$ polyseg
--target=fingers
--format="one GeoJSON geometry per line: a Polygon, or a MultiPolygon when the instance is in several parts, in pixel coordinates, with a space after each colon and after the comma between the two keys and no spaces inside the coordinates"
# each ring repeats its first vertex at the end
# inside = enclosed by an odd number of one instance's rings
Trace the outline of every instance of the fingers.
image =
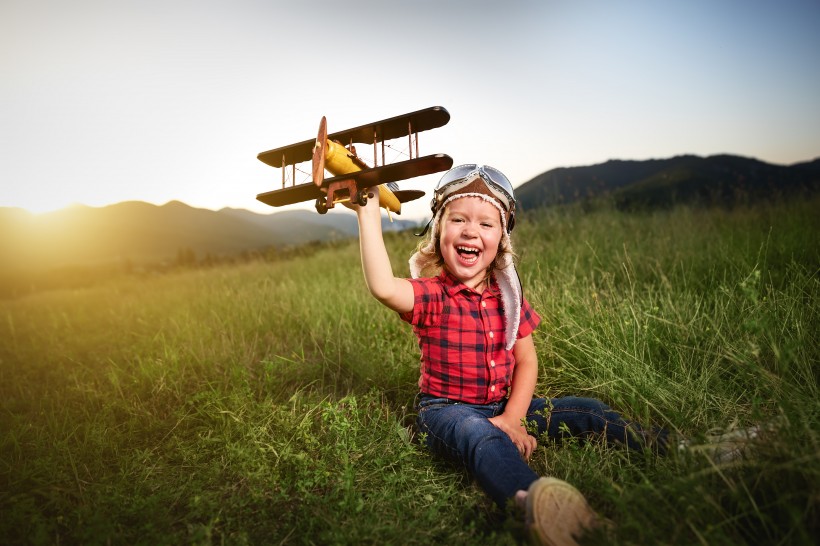
{"type": "Polygon", "coordinates": [[[516,442],[516,444],[522,457],[526,460],[529,460],[535,450],[537,446],[537,442],[535,438],[527,434],[520,442],[516,442]]]}
{"type": "Polygon", "coordinates": [[[528,460],[532,456],[537,446],[537,441],[535,437],[528,434],[523,426],[518,425],[514,426],[507,426],[504,421],[498,417],[488,418],[496,427],[504,431],[516,447],[523,459],[528,460]]]}
{"type": "MultiPolygon", "coordinates": [[[[363,206],[365,209],[369,209],[373,208],[377,209],[380,207],[379,194],[379,186],[374,186],[366,189],[367,204],[363,206]]],[[[356,211],[362,207],[354,202],[353,196],[351,196],[350,200],[339,201],[347,208],[356,211]]]]}
{"type": "Polygon", "coordinates": [[[366,206],[374,206],[379,207],[379,186],[373,186],[366,189],[365,192],[368,201],[366,206]]]}
{"type": "Polygon", "coordinates": [[[529,460],[537,446],[537,442],[535,438],[526,433],[522,435],[510,436],[513,442],[523,459],[529,460]]]}

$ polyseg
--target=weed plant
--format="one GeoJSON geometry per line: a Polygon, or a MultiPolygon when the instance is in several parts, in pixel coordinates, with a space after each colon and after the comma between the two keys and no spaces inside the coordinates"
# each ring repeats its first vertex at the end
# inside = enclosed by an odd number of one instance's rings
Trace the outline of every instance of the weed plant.
{"type": "MultiPolygon", "coordinates": [[[[46,291],[0,302],[0,541],[7,544],[355,544],[516,544],[526,537],[520,523],[499,513],[460,469],[429,457],[412,427],[419,355],[411,329],[366,294],[356,240],[288,261],[244,264],[140,278],[121,278],[86,289],[46,291]]],[[[820,439],[818,435],[818,268],[820,261],[818,199],[729,210],[681,208],[644,214],[569,208],[526,213],[514,236],[525,293],[544,320],[535,337],[541,371],[537,393],[547,396],[577,395],[598,397],[633,419],[666,427],[698,443],[709,431],[773,422],[778,425],[745,457],[725,464],[696,449],[657,458],[595,443],[541,441],[531,463],[537,471],[573,482],[614,526],[609,532],[588,536],[589,544],[813,544],[820,532],[820,439]]],[[[406,260],[418,240],[407,234],[386,235],[396,273],[407,274],[406,260]]]]}

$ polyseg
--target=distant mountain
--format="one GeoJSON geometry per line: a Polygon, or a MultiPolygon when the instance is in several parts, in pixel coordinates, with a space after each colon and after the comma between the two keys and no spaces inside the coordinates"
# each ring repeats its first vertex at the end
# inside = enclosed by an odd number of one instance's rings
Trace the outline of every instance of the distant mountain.
{"type": "MultiPolygon", "coordinates": [[[[193,208],[176,200],[161,206],[140,202],[126,202],[100,208],[74,206],[50,213],[35,215],[21,209],[0,207],[0,272],[51,269],[68,266],[104,266],[114,264],[171,263],[183,254],[196,259],[232,257],[241,253],[301,245],[313,241],[327,241],[357,236],[356,216],[348,210],[332,211],[324,216],[308,210],[259,214],[244,210],[227,208],[217,211],[193,208]]],[[[801,192],[816,192],[820,186],[820,159],[790,166],[776,166],[753,159],[727,155],[704,157],[687,155],[670,158],[641,161],[610,161],[594,166],[553,169],[516,188],[516,197],[524,210],[562,203],[607,198],[623,208],[655,207],[684,202],[722,203],[745,202],[801,192]]],[[[401,230],[416,226],[416,222],[397,220],[390,224],[385,217],[384,230],[401,230]]]]}
{"type": "MultiPolygon", "coordinates": [[[[265,215],[237,209],[208,210],[194,208],[175,200],[161,206],[140,202],[125,202],[101,208],[74,206],[50,213],[35,215],[21,209],[0,208],[0,270],[53,268],[72,265],[100,265],[128,261],[135,263],[155,263],[174,260],[182,250],[200,259],[206,256],[225,257],[244,252],[299,245],[313,241],[325,241],[357,236],[357,223],[354,213],[347,211],[332,211],[324,216],[311,211],[287,211],[265,215]]],[[[415,226],[415,222],[394,220],[390,225],[385,218],[385,229],[402,229],[415,226]]]]}
{"type": "Polygon", "coordinates": [[[685,155],[666,159],[655,159],[643,161],[628,161],[614,160],[591,166],[553,169],[538,176],[516,188],[516,197],[524,210],[564,203],[593,200],[608,196],[618,207],[627,209],[668,206],[678,203],[729,204],[754,201],[803,192],[816,192],[820,186],[820,159],[790,166],[773,165],[755,159],[729,155],[719,155],[707,157],[685,155]]]}

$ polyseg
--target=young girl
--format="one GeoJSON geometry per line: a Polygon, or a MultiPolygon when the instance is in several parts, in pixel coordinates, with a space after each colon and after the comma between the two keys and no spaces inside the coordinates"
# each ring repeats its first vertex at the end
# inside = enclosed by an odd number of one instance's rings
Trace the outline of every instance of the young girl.
{"type": "Polygon", "coordinates": [[[574,544],[574,538],[595,523],[596,517],[581,493],[570,484],[554,478],[541,478],[526,464],[538,442],[528,429],[560,439],[563,429],[578,437],[598,437],[642,449],[648,436],[639,426],[627,422],[599,400],[582,398],[534,399],[538,368],[537,356],[531,334],[541,320],[525,299],[515,267],[510,237],[515,221],[515,200],[511,182],[499,171],[489,166],[463,165],[448,171],[438,183],[432,205],[431,233],[410,260],[411,279],[394,277],[382,237],[378,193],[374,191],[366,206],[356,207],[359,222],[361,255],[366,283],[372,295],[413,326],[421,352],[421,373],[417,423],[431,452],[463,463],[485,492],[503,509],[511,500],[524,509],[531,532],[544,544],[574,544]]]}

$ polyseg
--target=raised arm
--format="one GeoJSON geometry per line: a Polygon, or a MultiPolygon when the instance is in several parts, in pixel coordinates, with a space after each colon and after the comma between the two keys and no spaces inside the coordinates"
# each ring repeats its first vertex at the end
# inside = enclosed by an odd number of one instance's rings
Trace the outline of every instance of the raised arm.
{"type": "Polygon", "coordinates": [[[379,192],[374,190],[369,193],[374,196],[369,199],[367,205],[355,207],[358,218],[360,237],[360,247],[363,271],[368,289],[375,298],[388,307],[400,313],[412,311],[414,300],[414,294],[412,286],[406,279],[398,278],[393,275],[392,269],[383,239],[381,225],[381,216],[378,197],[379,192]]]}

